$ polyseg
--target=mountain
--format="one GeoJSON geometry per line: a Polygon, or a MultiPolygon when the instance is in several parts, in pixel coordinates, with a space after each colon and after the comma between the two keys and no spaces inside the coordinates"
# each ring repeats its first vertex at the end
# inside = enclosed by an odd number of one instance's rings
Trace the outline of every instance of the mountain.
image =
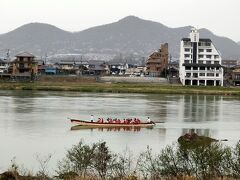
{"type": "MultiPolygon", "coordinates": [[[[78,32],[73,33],[62,30],[54,26],[47,24],[35,23],[27,24],[5,34],[0,35],[0,45],[1,49],[10,48],[12,53],[16,53],[20,51],[28,51],[38,55],[64,54],[69,53],[90,54],[88,53],[97,54],[132,54],[140,56],[148,56],[150,53],[159,48],[161,43],[169,42],[169,51],[174,58],[178,58],[179,54],[179,48],[180,40],[184,37],[188,37],[191,27],[192,26],[188,26],[176,28],[170,28],[160,23],[141,19],[134,16],[128,16],[116,22],[91,28],[78,32]]],[[[207,29],[200,29],[200,38],[208,38],[212,39],[216,47],[221,53],[223,57],[228,59],[240,57],[240,46],[229,38],[217,36],[207,29]]]]}
{"type": "Polygon", "coordinates": [[[240,41],[236,43],[238,43],[238,45],[240,45],[240,41]]]}

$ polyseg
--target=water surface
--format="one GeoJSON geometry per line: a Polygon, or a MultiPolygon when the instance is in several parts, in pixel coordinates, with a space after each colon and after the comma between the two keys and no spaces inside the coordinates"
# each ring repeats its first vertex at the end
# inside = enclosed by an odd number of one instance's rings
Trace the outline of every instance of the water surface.
{"type": "Polygon", "coordinates": [[[106,141],[108,145],[113,152],[122,153],[127,147],[136,154],[145,150],[148,144],[156,152],[167,145],[175,142],[180,135],[192,131],[196,132],[201,135],[210,136],[217,139],[226,139],[230,140],[225,144],[234,145],[240,138],[240,119],[239,117],[240,101],[239,97],[224,96],[184,95],[159,95],[137,94],[114,94],[92,93],[66,92],[6,91],[0,91],[0,137],[1,141],[0,156],[0,171],[6,170],[9,166],[13,157],[16,157],[16,162],[23,165],[29,169],[35,170],[39,167],[35,156],[38,154],[43,157],[48,155],[49,153],[54,154],[50,163],[50,168],[55,168],[57,160],[63,158],[67,150],[82,139],[87,143],[97,142],[101,140],[106,141]],[[71,125],[67,117],[89,120],[92,113],[95,118],[100,117],[106,118],[109,117],[127,118],[125,117],[137,117],[145,121],[148,116],[155,122],[163,122],[158,124],[152,129],[142,129],[134,131],[113,130],[101,129],[89,129],[70,131],[71,125]]]}

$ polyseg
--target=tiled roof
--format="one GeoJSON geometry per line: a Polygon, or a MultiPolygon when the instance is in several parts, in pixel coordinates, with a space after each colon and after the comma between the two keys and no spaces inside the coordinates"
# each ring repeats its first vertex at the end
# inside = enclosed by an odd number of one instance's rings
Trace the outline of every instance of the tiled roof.
{"type": "Polygon", "coordinates": [[[18,54],[14,57],[36,57],[32,54],[27,52],[23,52],[18,54]]]}

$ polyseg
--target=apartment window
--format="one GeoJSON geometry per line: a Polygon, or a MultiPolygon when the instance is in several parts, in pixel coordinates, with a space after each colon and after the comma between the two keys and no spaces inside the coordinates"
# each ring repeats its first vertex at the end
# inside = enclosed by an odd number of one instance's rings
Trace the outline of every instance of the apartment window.
{"type": "Polygon", "coordinates": [[[211,64],[211,61],[206,61],[206,64],[211,64]]]}
{"type": "Polygon", "coordinates": [[[185,54],[184,56],[185,58],[189,58],[191,56],[189,54],[185,54]]]}
{"type": "Polygon", "coordinates": [[[205,67],[200,67],[200,70],[205,70],[205,67]]]}
{"type": "Polygon", "coordinates": [[[206,42],[205,45],[206,46],[211,46],[211,43],[210,42],[206,42]]]}
{"type": "Polygon", "coordinates": [[[204,52],[204,49],[199,49],[199,53],[204,52]]]}
{"type": "Polygon", "coordinates": [[[190,66],[186,66],[185,70],[186,69],[187,70],[191,70],[191,67],[190,66]]]}
{"type": "Polygon", "coordinates": [[[214,76],[214,73],[207,73],[207,76],[211,77],[209,76],[214,76]]]}
{"type": "Polygon", "coordinates": [[[214,59],[218,59],[219,57],[219,55],[214,55],[214,59]]]}
{"type": "Polygon", "coordinates": [[[219,64],[219,61],[214,61],[214,64],[219,64]]]}
{"type": "Polygon", "coordinates": [[[193,73],[193,77],[198,77],[198,73],[193,73]]]}
{"type": "Polygon", "coordinates": [[[186,77],[191,77],[191,73],[186,73],[186,77]]]}
{"type": "Polygon", "coordinates": [[[199,73],[199,76],[205,76],[205,73],[199,73]]]}
{"type": "Polygon", "coordinates": [[[216,77],[219,77],[219,75],[220,74],[216,73],[216,77]]]}
{"type": "Polygon", "coordinates": [[[212,49],[207,49],[206,51],[208,52],[212,52],[212,49]]]}
{"type": "Polygon", "coordinates": [[[189,60],[185,60],[184,63],[189,64],[189,60]]]}
{"type": "Polygon", "coordinates": [[[198,67],[193,67],[193,70],[198,70],[198,67]]]}
{"type": "Polygon", "coordinates": [[[206,58],[211,59],[211,55],[206,55],[206,58]]]}
{"type": "Polygon", "coordinates": [[[216,70],[219,70],[219,67],[216,67],[216,70]]]}
{"type": "Polygon", "coordinates": [[[203,61],[201,60],[198,61],[199,64],[203,64],[203,61]]]}
{"type": "Polygon", "coordinates": [[[200,55],[197,57],[202,58],[204,57],[204,55],[200,55]]]}
{"type": "Polygon", "coordinates": [[[185,48],[185,52],[190,52],[190,48],[185,48]]]}
{"type": "Polygon", "coordinates": [[[184,42],[184,46],[190,46],[191,44],[191,42],[185,41],[184,42]]]}

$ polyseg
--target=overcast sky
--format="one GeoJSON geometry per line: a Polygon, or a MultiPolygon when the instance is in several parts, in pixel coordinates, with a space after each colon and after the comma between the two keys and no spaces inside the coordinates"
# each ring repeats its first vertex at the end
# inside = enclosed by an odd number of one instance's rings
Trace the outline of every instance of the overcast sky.
{"type": "Polygon", "coordinates": [[[229,37],[235,41],[240,41],[240,20],[239,16],[240,0],[0,0],[0,34],[5,33],[27,23],[34,22],[39,22],[51,24],[68,31],[78,31],[95,26],[114,22],[128,15],[134,15],[146,20],[150,20],[162,23],[167,26],[172,27],[178,27],[190,25],[200,28],[207,28],[217,35],[229,37]]]}

